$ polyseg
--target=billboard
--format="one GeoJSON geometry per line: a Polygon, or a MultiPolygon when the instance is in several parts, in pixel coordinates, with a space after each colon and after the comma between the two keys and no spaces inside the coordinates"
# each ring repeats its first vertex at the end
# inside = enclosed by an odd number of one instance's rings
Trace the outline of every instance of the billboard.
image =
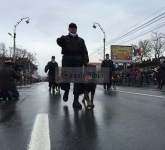
{"type": "Polygon", "coordinates": [[[111,59],[115,62],[132,62],[132,46],[128,46],[116,45],[111,45],[111,59]]]}

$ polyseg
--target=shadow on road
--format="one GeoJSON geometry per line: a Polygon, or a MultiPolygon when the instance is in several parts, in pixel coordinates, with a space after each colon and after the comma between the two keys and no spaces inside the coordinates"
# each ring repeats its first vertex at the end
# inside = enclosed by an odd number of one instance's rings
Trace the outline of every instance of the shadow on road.
{"type": "Polygon", "coordinates": [[[15,112],[15,108],[17,101],[4,101],[0,103],[0,123],[5,122],[11,119],[9,118],[12,118],[12,116],[15,112]]]}
{"type": "Polygon", "coordinates": [[[56,102],[60,100],[61,98],[61,94],[59,93],[49,93],[49,101],[52,102],[56,102]]]}
{"type": "Polygon", "coordinates": [[[90,109],[83,109],[81,110],[73,109],[73,115],[70,114],[72,114],[72,110],[67,107],[69,106],[64,106],[63,109],[64,113],[64,117],[62,125],[63,133],[62,132],[63,137],[63,141],[65,141],[63,145],[63,149],[70,149],[74,150],[81,149],[93,149],[97,150],[98,147],[97,146],[98,141],[97,136],[97,123],[95,119],[94,110],[90,109]]]}

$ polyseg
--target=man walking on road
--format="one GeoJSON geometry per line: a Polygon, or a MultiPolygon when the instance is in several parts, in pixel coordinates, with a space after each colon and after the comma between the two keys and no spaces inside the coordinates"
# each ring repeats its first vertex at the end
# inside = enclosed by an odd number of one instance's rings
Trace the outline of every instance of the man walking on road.
{"type": "MultiPolygon", "coordinates": [[[[87,49],[85,44],[84,39],[78,36],[77,31],[77,25],[74,23],[70,23],[68,28],[69,34],[65,36],[61,36],[60,38],[57,38],[57,44],[62,48],[62,52],[61,52],[63,56],[62,59],[62,68],[67,67],[65,68],[70,67],[69,71],[70,70],[74,69],[72,68],[81,68],[83,65],[88,63],[89,61],[87,49]]],[[[76,108],[81,109],[82,107],[78,100],[80,94],[82,90],[81,87],[81,83],[76,82],[76,84],[74,81],[74,88],[73,93],[74,95],[73,108],[76,108]]],[[[70,87],[70,82],[65,83],[67,82],[61,84],[61,89],[65,91],[63,96],[63,100],[66,101],[68,100],[69,91],[70,87]]]]}
{"type": "Polygon", "coordinates": [[[106,59],[102,61],[101,67],[104,74],[104,81],[103,86],[104,84],[104,90],[110,90],[112,83],[112,74],[114,70],[114,66],[113,61],[109,58],[109,54],[106,54],[106,59]]]}
{"type": "Polygon", "coordinates": [[[51,62],[50,60],[45,67],[45,74],[48,70],[48,74],[49,88],[49,92],[51,92],[51,88],[54,94],[55,90],[55,83],[58,77],[58,64],[55,60],[55,56],[52,56],[51,58],[51,62]]]}

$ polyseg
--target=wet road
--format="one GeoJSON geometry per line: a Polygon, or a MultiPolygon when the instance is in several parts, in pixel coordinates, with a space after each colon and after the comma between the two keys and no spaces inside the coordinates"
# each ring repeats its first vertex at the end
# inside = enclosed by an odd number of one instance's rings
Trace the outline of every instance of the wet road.
{"type": "MultiPolygon", "coordinates": [[[[165,92],[154,89],[144,88],[119,87],[109,95],[105,95],[101,86],[97,87],[94,103],[96,107],[92,110],[88,110],[83,107],[83,110],[75,111],[72,107],[73,96],[71,91],[70,93],[68,102],[62,102],[62,91],[60,95],[49,94],[48,89],[48,83],[43,82],[20,88],[19,87],[20,96],[20,100],[16,102],[7,102],[9,103],[0,102],[0,150],[76,150],[153,150],[165,150],[165,92]]],[[[80,99],[82,99],[81,95],[80,99]]]]}

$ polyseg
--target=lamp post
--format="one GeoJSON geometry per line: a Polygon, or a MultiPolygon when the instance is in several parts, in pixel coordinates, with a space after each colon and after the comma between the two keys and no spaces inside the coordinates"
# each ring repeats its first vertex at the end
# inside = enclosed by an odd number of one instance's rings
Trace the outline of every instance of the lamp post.
{"type": "Polygon", "coordinates": [[[24,17],[20,19],[14,26],[13,36],[11,33],[8,33],[9,35],[13,37],[13,51],[14,49],[13,56],[13,61],[15,64],[15,57],[16,43],[16,29],[19,24],[24,20],[26,19],[25,23],[26,22],[27,25],[29,22],[30,18],[28,17],[24,17]]]}
{"type": "Polygon", "coordinates": [[[94,22],[93,25],[94,30],[95,29],[97,24],[101,30],[102,31],[104,35],[103,42],[104,46],[103,51],[103,61],[105,58],[105,31],[104,30],[99,23],[94,22]]]}

